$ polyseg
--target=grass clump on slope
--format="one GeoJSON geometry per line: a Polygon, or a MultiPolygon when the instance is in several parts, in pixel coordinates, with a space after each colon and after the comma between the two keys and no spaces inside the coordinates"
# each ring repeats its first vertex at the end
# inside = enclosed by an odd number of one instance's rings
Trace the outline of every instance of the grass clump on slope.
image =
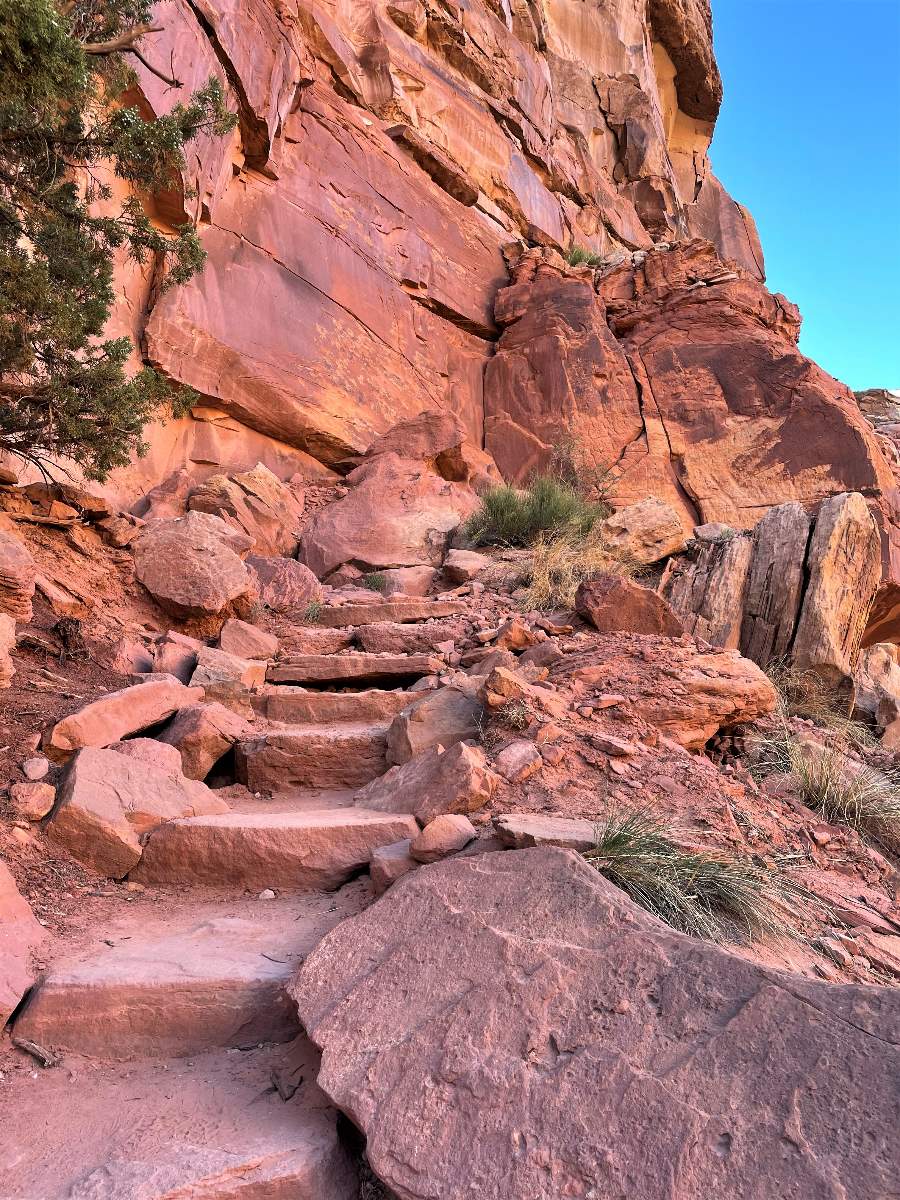
{"type": "Polygon", "coordinates": [[[595,847],[584,854],[586,860],[637,904],[682,933],[716,942],[765,937],[800,937],[800,922],[811,896],[803,886],[789,877],[781,867],[768,868],[742,857],[681,847],[657,819],[641,811],[630,811],[609,816],[597,826],[595,847]]]}
{"type": "Polygon", "coordinates": [[[587,500],[575,486],[550,474],[537,475],[522,491],[506,484],[491,488],[482,495],[480,508],[468,519],[466,534],[476,546],[530,547],[541,535],[566,533],[571,539],[584,538],[607,513],[605,505],[587,500]]]}

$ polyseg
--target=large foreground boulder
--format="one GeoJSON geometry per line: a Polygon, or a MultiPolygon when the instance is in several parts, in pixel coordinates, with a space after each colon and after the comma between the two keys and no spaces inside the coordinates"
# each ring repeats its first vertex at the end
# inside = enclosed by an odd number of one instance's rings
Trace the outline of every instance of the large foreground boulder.
{"type": "Polygon", "coordinates": [[[895,1188],[900,991],[888,988],[826,985],[765,969],[712,944],[680,936],[638,908],[571,851],[544,847],[456,859],[407,874],[375,905],[333,930],[306,961],[292,987],[303,1024],[323,1053],[319,1084],[366,1135],[370,1166],[400,1200],[536,1200],[627,1197],[636,1200],[763,1200],[834,1196],[882,1200],[895,1188]]]}

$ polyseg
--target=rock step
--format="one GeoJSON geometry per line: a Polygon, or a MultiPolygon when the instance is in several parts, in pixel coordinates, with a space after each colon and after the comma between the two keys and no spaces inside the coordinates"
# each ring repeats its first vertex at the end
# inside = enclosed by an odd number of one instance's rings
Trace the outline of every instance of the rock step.
{"type": "Polygon", "coordinates": [[[264,1042],[286,1042],[300,1033],[296,1011],[285,990],[291,974],[336,920],[329,921],[319,897],[310,897],[318,903],[307,913],[286,912],[283,905],[257,902],[258,917],[227,915],[227,907],[182,929],[113,937],[73,958],[56,964],[34,991],[15,1025],[14,1035],[47,1048],[117,1060],[190,1055],[221,1047],[248,1047],[264,1042]]]}
{"type": "Polygon", "coordinates": [[[154,884],[200,884],[258,889],[271,887],[304,890],[334,889],[368,864],[375,848],[418,834],[418,825],[411,815],[378,813],[358,808],[265,814],[233,813],[172,821],[156,829],[147,840],[141,861],[130,878],[154,884]]]}
{"type": "Polygon", "coordinates": [[[414,681],[425,675],[437,673],[444,667],[443,660],[435,655],[425,654],[382,655],[362,653],[349,653],[336,655],[318,654],[305,655],[269,666],[265,677],[269,683],[321,684],[377,682],[384,681],[414,681]]]}
{"type": "Polygon", "coordinates": [[[302,1035],[289,1045],[267,1046],[250,1052],[218,1051],[191,1058],[104,1065],[79,1073],[74,1086],[70,1069],[15,1073],[5,1082],[3,1131],[0,1135],[0,1170],[3,1198],[26,1200],[244,1200],[359,1200],[357,1169],[337,1130],[337,1117],[315,1082],[319,1056],[302,1035]]]}
{"type": "Polygon", "coordinates": [[[456,601],[439,601],[416,598],[406,598],[381,602],[322,607],[317,614],[315,623],[326,628],[335,628],[366,625],[383,622],[407,623],[459,615],[467,611],[466,605],[456,601]]]}
{"type": "Polygon", "coordinates": [[[276,793],[298,788],[358,788],[387,771],[387,733],[389,721],[375,723],[312,724],[273,730],[259,738],[238,744],[235,753],[236,777],[253,792],[276,793]]]}
{"type": "Polygon", "coordinates": [[[414,695],[401,690],[394,691],[371,689],[354,692],[313,691],[288,685],[267,685],[261,693],[251,696],[254,712],[269,720],[292,724],[339,722],[363,723],[386,722],[415,699],[414,695]]]}

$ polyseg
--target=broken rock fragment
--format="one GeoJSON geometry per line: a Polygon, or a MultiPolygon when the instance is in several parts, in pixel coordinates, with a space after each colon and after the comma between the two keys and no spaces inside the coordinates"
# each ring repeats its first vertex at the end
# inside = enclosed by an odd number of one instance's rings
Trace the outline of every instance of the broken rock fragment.
{"type": "Polygon", "coordinates": [[[107,694],[58,722],[45,740],[47,755],[60,762],[75,751],[88,746],[103,747],[165,720],[183,707],[203,699],[204,694],[201,688],[186,686],[173,677],[162,677],[107,694]]]}
{"type": "Polygon", "coordinates": [[[437,816],[446,813],[469,813],[482,808],[489,800],[499,781],[496,774],[489,769],[485,755],[480,748],[460,741],[445,750],[441,745],[433,746],[401,765],[395,766],[357,792],[353,800],[356,805],[375,811],[412,813],[421,824],[426,824],[437,816]]]}
{"type": "Polygon", "coordinates": [[[86,748],[78,753],[69,767],[60,789],[57,808],[47,827],[48,836],[65,846],[74,857],[100,873],[116,879],[124,877],[141,860],[142,837],[162,823],[180,817],[228,812],[228,805],[202,783],[186,779],[179,774],[109,749],[86,748]]]}

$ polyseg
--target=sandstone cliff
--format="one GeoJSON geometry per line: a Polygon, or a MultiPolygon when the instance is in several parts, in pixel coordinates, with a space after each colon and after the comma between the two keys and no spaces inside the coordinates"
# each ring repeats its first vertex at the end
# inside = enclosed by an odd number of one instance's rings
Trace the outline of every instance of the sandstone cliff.
{"type": "MultiPolygon", "coordinates": [[[[187,89],[216,74],[241,120],[230,142],[212,141],[195,146],[184,178],[153,206],[162,226],[197,218],[210,259],[202,278],[157,300],[155,271],[122,270],[120,322],[134,338],[142,356],[204,397],[193,418],[154,431],[151,456],[118,482],[122,498],[133,499],[178,466],[247,468],[261,459],[284,478],[313,459],[333,466],[398,420],[427,409],[450,409],[463,419],[475,443],[484,438],[485,407],[494,415],[502,397],[484,397],[484,371],[500,335],[494,309],[497,294],[509,281],[503,246],[580,247],[610,257],[700,236],[757,282],[763,278],[762,256],[751,217],[729,197],[711,172],[707,152],[722,93],[713,55],[709,0],[624,0],[588,5],[562,0],[444,3],[425,0],[321,3],[292,0],[160,0],[150,58],[170,64],[187,89]]],[[[143,70],[139,86],[147,115],[166,111],[180,95],[143,70]]]]}

